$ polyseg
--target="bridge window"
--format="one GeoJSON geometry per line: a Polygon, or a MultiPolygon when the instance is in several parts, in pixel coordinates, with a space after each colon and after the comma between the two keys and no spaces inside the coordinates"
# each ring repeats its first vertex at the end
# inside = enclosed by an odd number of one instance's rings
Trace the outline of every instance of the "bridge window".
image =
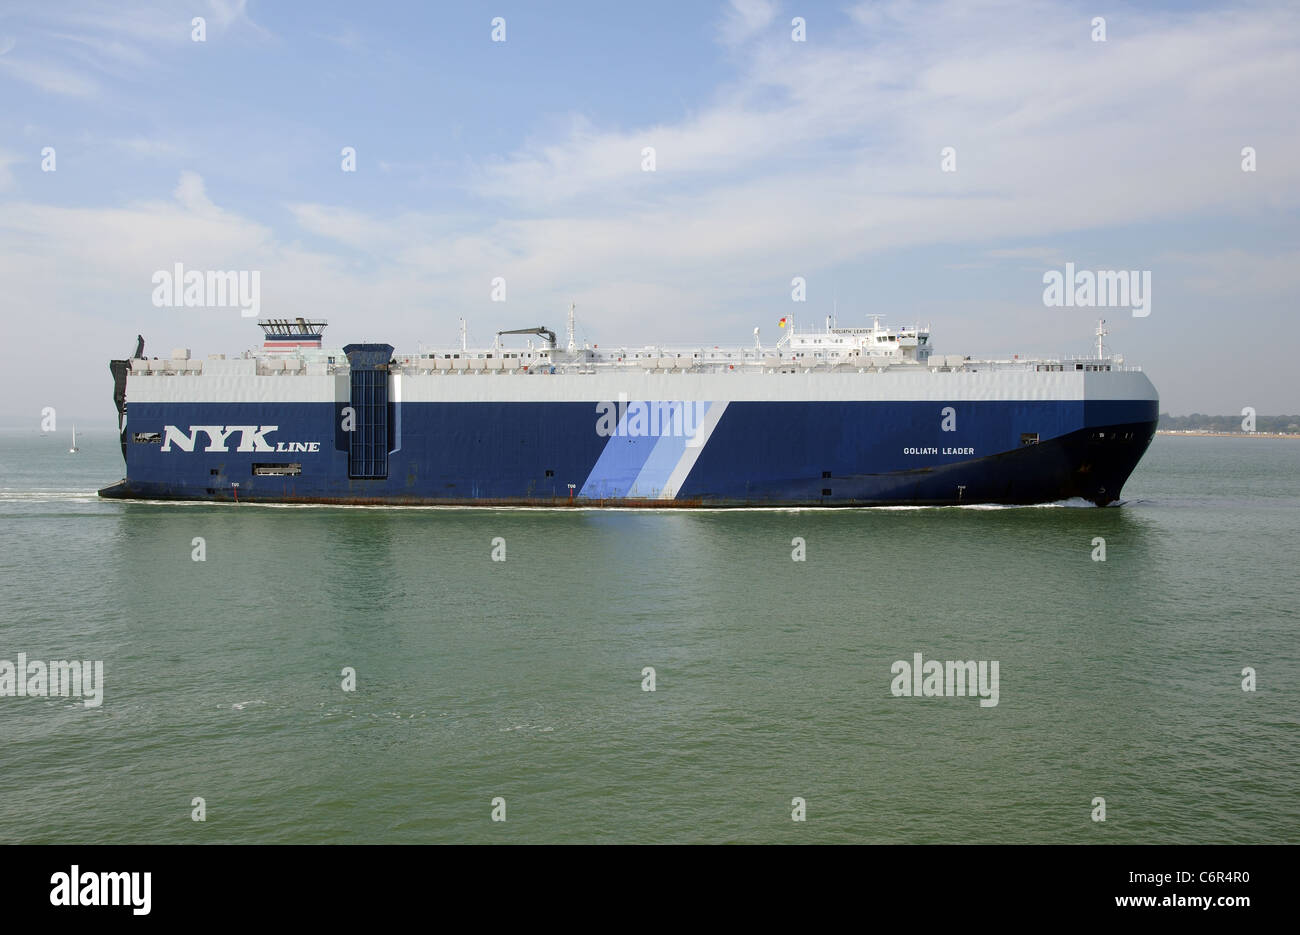
{"type": "Polygon", "coordinates": [[[287,476],[300,475],[302,467],[300,463],[253,463],[251,473],[255,476],[287,476]]]}

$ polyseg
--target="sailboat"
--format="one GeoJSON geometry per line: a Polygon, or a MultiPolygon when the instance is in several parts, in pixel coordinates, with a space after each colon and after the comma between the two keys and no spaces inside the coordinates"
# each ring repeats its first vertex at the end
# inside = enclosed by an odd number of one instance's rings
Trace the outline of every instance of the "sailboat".
{"type": "Polygon", "coordinates": [[[74,425],[72,433],[72,445],[70,449],[69,448],[69,453],[78,453],[79,449],[76,443],[76,430],[74,425]]]}

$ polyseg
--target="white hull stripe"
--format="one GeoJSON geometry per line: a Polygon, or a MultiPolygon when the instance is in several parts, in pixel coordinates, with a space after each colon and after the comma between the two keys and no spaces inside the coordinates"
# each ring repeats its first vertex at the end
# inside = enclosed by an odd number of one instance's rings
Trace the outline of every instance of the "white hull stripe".
{"type": "Polygon", "coordinates": [[[711,401],[702,423],[698,428],[694,437],[686,440],[683,451],[657,498],[666,500],[675,499],[677,493],[687,478],[728,406],[728,401],[711,401]]]}

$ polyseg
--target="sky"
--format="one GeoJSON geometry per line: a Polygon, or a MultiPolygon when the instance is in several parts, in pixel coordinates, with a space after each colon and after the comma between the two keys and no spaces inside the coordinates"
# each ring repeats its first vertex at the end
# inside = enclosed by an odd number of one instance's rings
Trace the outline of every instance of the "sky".
{"type": "Polygon", "coordinates": [[[234,353],[261,343],[255,323],[236,308],[156,307],[154,273],[170,269],[259,271],[262,316],[328,318],[327,344],[383,340],[403,351],[456,342],[460,317],[484,344],[500,329],[545,325],[562,333],[568,303],[576,303],[580,339],[608,345],[688,344],[775,342],[783,315],[800,323],[929,323],[938,352],[986,356],[1087,354],[1105,317],[1108,348],[1149,373],[1169,413],[1300,413],[1300,106],[1300,7],[1293,3],[821,2],[470,2],[274,3],[255,0],[118,0],[104,3],[7,0],[0,8],[0,424],[37,428],[44,406],[85,427],[116,425],[108,359],[128,356],[143,333],[148,355],[234,353]],[[1150,312],[1045,305],[1045,273],[1075,269],[1150,272],[1150,312]],[[792,301],[793,278],[805,279],[806,301],[792,301]],[[496,278],[505,280],[505,301],[492,300],[496,278]],[[345,171],[344,147],[355,150],[355,171],[345,171]]]}

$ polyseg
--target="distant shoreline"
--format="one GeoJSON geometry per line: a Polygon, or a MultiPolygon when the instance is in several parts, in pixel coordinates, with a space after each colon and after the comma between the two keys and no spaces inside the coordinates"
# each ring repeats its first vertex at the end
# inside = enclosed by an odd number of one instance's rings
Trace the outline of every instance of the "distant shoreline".
{"type": "Polygon", "coordinates": [[[1193,430],[1157,430],[1157,435],[1185,437],[1219,437],[1265,439],[1300,439],[1300,433],[1257,433],[1235,432],[1216,432],[1193,430]]]}

